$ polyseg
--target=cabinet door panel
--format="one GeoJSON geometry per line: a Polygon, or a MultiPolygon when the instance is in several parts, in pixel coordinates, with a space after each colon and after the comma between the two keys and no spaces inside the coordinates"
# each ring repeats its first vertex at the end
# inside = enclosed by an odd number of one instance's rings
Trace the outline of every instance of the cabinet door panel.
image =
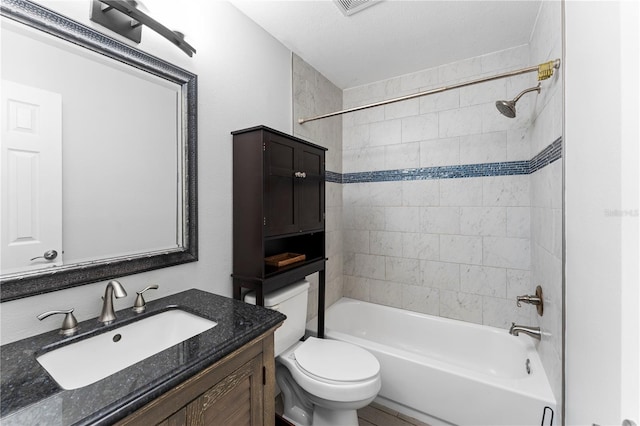
{"type": "Polygon", "coordinates": [[[304,172],[306,177],[298,180],[299,212],[299,226],[300,230],[310,230],[322,228],[324,225],[324,177],[322,172],[324,169],[324,152],[319,150],[304,147],[301,151],[299,159],[300,163],[300,167],[304,172]]]}
{"type": "Polygon", "coordinates": [[[262,377],[262,366],[261,357],[257,356],[248,362],[211,388],[187,406],[187,425],[240,425],[255,426],[263,424],[262,377]]]}
{"type": "Polygon", "coordinates": [[[265,143],[265,218],[266,222],[265,229],[265,235],[275,235],[297,232],[297,221],[295,179],[296,154],[294,143],[271,134],[265,143]]]}
{"type": "Polygon", "coordinates": [[[159,426],[186,426],[186,408],[184,408],[179,411],[173,415],[162,422],[157,425],[159,426]]]}

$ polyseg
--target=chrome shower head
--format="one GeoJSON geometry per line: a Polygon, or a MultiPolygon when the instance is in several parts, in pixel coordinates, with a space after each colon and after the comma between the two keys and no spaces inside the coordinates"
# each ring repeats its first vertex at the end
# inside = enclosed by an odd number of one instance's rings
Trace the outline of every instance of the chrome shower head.
{"type": "Polygon", "coordinates": [[[509,118],[515,118],[516,114],[516,103],[524,94],[533,91],[537,91],[539,94],[541,89],[540,83],[535,87],[526,89],[517,95],[514,99],[509,101],[505,100],[500,100],[495,103],[496,107],[500,113],[509,118]]]}
{"type": "Polygon", "coordinates": [[[495,103],[496,107],[502,115],[503,115],[509,118],[513,118],[517,115],[516,114],[515,102],[513,101],[500,100],[495,103]]]}

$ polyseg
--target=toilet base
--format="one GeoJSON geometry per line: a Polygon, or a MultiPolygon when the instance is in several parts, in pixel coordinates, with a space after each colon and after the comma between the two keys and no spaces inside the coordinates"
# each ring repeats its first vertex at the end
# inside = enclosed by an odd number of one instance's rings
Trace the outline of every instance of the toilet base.
{"type": "Polygon", "coordinates": [[[328,409],[317,405],[314,405],[313,418],[312,426],[334,426],[338,425],[345,426],[358,426],[358,422],[357,411],[353,409],[345,410],[328,409]]]}
{"type": "Polygon", "coordinates": [[[276,364],[276,382],[281,391],[284,409],[283,417],[290,422],[297,426],[311,426],[313,415],[313,405],[304,394],[304,391],[297,386],[290,373],[287,368],[280,364],[276,364]]]}
{"type": "Polygon", "coordinates": [[[283,417],[297,426],[358,426],[357,409],[366,406],[374,399],[375,395],[370,398],[361,401],[343,402],[329,401],[310,394],[305,391],[296,383],[288,369],[278,362],[276,368],[276,381],[281,391],[284,408],[283,417]]]}

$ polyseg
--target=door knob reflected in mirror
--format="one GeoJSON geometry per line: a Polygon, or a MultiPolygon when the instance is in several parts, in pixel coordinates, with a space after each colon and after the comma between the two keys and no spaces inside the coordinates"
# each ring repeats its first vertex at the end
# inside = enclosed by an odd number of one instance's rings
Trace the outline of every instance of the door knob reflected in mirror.
{"type": "Polygon", "coordinates": [[[37,259],[41,259],[41,258],[49,261],[52,260],[53,260],[57,257],[58,253],[56,250],[48,250],[42,255],[44,256],[40,256],[32,258],[29,260],[33,261],[37,259]]]}

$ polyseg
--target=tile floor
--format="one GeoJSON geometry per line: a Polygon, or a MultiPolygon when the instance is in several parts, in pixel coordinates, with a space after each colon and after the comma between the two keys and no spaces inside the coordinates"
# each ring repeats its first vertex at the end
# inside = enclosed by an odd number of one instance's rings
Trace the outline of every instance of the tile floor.
{"type": "Polygon", "coordinates": [[[374,402],[362,409],[358,410],[358,414],[359,426],[429,426],[428,424],[383,406],[374,402]]]}
{"type": "MultiPolygon", "coordinates": [[[[410,417],[388,408],[374,402],[358,411],[359,426],[429,426],[429,425],[416,419],[410,417]]],[[[276,399],[276,413],[282,414],[283,410],[281,396],[279,395],[276,399]]]]}

